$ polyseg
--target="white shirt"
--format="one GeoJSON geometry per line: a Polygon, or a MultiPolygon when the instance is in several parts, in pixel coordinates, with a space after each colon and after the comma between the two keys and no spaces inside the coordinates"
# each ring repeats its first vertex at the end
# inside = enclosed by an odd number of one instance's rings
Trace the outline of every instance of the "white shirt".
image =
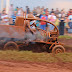
{"type": "Polygon", "coordinates": [[[72,15],[71,15],[67,18],[70,19],[72,20],[72,15]]]}
{"type": "Polygon", "coordinates": [[[3,15],[0,17],[4,20],[3,21],[7,22],[2,24],[9,25],[9,19],[5,19],[5,17],[10,17],[7,15],[3,15]]]}
{"type": "Polygon", "coordinates": [[[5,21],[9,21],[9,19],[5,19],[3,18],[8,17],[8,15],[2,15],[1,18],[5,21]]]}
{"type": "Polygon", "coordinates": [[[48,19],[52,17],[50,16],[54,17],[52,18],[56,20],[56,16],[54,15],[50,15],[49,14],[48,19]]]}

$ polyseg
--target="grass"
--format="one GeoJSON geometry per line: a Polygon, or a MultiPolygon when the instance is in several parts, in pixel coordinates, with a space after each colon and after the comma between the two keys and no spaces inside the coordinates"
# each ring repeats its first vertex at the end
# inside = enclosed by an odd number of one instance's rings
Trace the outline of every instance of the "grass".
{"type": "Polygon", "coordinates": [[[0,51],[0,60],[9,60],[22,61],[26,61],[39,62],[53,62],[57,60],[49,54],[45,53],[34,53],[30,51],[0,51]]]}
{"type": "Polygon", "coordinates": [[[57,38],[62,39],[63,38],[68,39],[72,39],[72,37],[67,35],[62,35],[64,36],[60,36],[57,38]]]}
{"type": "Polygon", "coordinates": [[[66,53],[62,54],[58,54],[55,56],[59,58],[63,61],[61,62],[72,62],[72,53],[66,53]]]}
{"type": "Polygon", "coordinates": [[[67,53],[59,54],[55,55],[56,57],[54,57],[51,53],[34,53],[30,51],[0,51],[0,60],[4,60],[8,61],[6,60],[10,61],[8,60],[15,61],[24,61],[37,62],[49,62],[47,63],[57,62],[59,60],[57,60],[56,56],[57,58],[58,57],[64,62],[72,62],[72,53],[67,53]]]}

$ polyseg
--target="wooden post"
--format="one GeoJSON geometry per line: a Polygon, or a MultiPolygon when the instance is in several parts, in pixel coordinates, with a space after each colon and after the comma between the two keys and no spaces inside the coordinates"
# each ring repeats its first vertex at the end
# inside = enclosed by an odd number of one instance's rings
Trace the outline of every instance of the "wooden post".
{"type": "Polygon", "coordinates": [[[1,0],[1,11],[3,11],[4,5],[4,0],[1,0]]]}
{"type": "Polygon", "coordinates": [[[6,0],[6,11],[7,15],[9,12],[9,8],[10,4],[9,5],[10,1],[9,3],[10,0],[6,0]]]}

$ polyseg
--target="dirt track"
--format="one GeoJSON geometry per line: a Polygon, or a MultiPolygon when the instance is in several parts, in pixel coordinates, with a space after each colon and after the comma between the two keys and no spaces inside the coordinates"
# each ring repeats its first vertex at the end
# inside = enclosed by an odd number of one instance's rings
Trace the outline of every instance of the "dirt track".
{"type": "Polygon", "coordinates": [[[72,72],[72,63],[64,63],[60,64],[56,63],[50,63],[46,64],[42,63],[38,63],[24,62],[10,62],[4,61],[0,61],[0,72],[72,72]]]}

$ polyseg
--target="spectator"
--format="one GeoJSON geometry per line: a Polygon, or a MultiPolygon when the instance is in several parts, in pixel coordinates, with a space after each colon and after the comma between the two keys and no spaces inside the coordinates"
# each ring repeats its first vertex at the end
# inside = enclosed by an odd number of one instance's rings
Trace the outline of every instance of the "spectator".
{"type": "Polygon", "coordinates": [[[54,13],[55,12],[53,8],[52,9],[50,13],[54,13]]]}
{"type": "Polygon", "coordinates": [[[49,12],[47,7],[45,11],[45,12],[49,12]]]}
{"type": "Polygon", "coordinates": [[[46,10],[44,6],[42,6],[42,11],[44,11],[45,13],[46,10]]]}
{"type": "Polygon", "coordinates": [[[18,16],[23,16],[23,11],[22,6],[18,11],[18,16]]]}
{"type": "Polygon", "coordinates": [[[59,17],[60,19],[62,15],[63,16],[65,17],[65,14],[63,10],[61,10],[61,12],[59,13],[59,17]]]}
{"type": "Polygon", "coordinates": [[[64,7],[62,10],[64,14],[66,13],[64,7]]]}
{"type": "Polygon", "coordinates": [[[68,29],[70,28],[68,24],[69,21],[68,16],[65,16],[65,33],[68,33],[68,29]]]}
{"type": "MultiPolygon", "coordinates": [[[[46,30],[46,22],[41,21],[40,24],[41,24],[40,27],[41,29],[46,30]]],[[[41,19],[46,20],[45,12],[43,12],[43,17],[42,15],[41,19]]]]}
{"type": "Polygon", "coordinates": [[[15,11],[17,11],[18,13],[19,8],[17,7],[16,6],[15,11]]]}
{"type": "Polygon", "coordinates": [[[41,10],[40,6],[39,5],[36,9],[37,14],[40,14],[41,10]]]}
{"type": "Polygon", "coordinates": [[[1,17],[2,21],[2,24],[7,25],[9,25],[9,16],[7,15],[5,10],[3,10],[2,13],[1,17]]]}
{"type": "MultiPolygon", "coordinates": [[[[46,15],[46,20],[48,20],[49,11],[45,11],[46,15]]],[[[48,24],[48,23],[46,23],[46,30],[47,32],[48,24]]]]}
{"type": "Polygon", "coordinates": [[[59,30],[59,25],[60,19],[59,21],[59,16],[57,14],[55,24],[59,30]]]}
{"type": "Polygon", "coordinates": [[[36,9],[34,7],[33,12],[34,17],[36,15],[37,15],[36,9]]]}
{"type": "Polygon", "coordinates": [[[59,9],[57,8],[56,7],[55,15],[58,15],[59,13],[59,9]]]}
{"type": "Polygon", "coordinates": [[[9,10],[9,18],[11,18],[11,16],[12,16],[14,11],[13,6],[13,4],[11,4],[9,10]]]}
{"type": "MultiPolygon", "coordinates": [[[[40,27],[40,21],[39,20],[36,20],[36,26],[39,27],[40,27]]],[[[39,14],[37,14],[36,17],[38,19],[39,18],[39,14]]]]}
{"type": "Polygon", "coordinates": [[[69,26],[72,30],[72,12],[70,16],[69,14],[68,20],[69,18],[69,26]]]}
{"type": "Polygon", "coordinates": [[[26,6],[26,13],[29,14],[30,12],[30,10],[28,6],[26,6]]]}
{"type": "Polygon", "coordinates": [[[15,25],[16,15],[17,17],[17,11],[14,11],[14,13],[11,18],[12,18],[12,21],[14,23],[9,25],[15,25]]]}
{"type": "Polygon", "coordinates": [[[70,9],[68,13],[68,16],[71,15],[72,11],[72,9],[70,9]]]}
{"type": "MultiPolygon", "coordinates": [[[[53,11],[51,14],[51,15],[48,16],[49,21],[53,23],[55,23],[56,17],[53,11]]],[[[54,28],[54,26],[50,24],[49,27],[50,30],[53,30],[54,28]]]]}
{"type": "Polygon", "coordinates": [[[47,17],[48,19],[49,11],[48,11],[45,12],[47,17]]]}
{"type": "Polygon", "coordinates": [[[43,15],[42,16],[43,12],[43,11],[41,11],[39,17],[40,19],[43,15]]]}
{"type": "Polygon", "coordinates": [[[60,35],[64,35],[64,27],[65,19],[63,14],[60,19],[59,27],[59,31],[60,35]]]}
{"type": "Polygon", "coordinates": [[[48,16],[49,21],[52,21],[50,22],[55,23],[56,17],[53,11],[51,14],[51,15],[48,16]]]}

